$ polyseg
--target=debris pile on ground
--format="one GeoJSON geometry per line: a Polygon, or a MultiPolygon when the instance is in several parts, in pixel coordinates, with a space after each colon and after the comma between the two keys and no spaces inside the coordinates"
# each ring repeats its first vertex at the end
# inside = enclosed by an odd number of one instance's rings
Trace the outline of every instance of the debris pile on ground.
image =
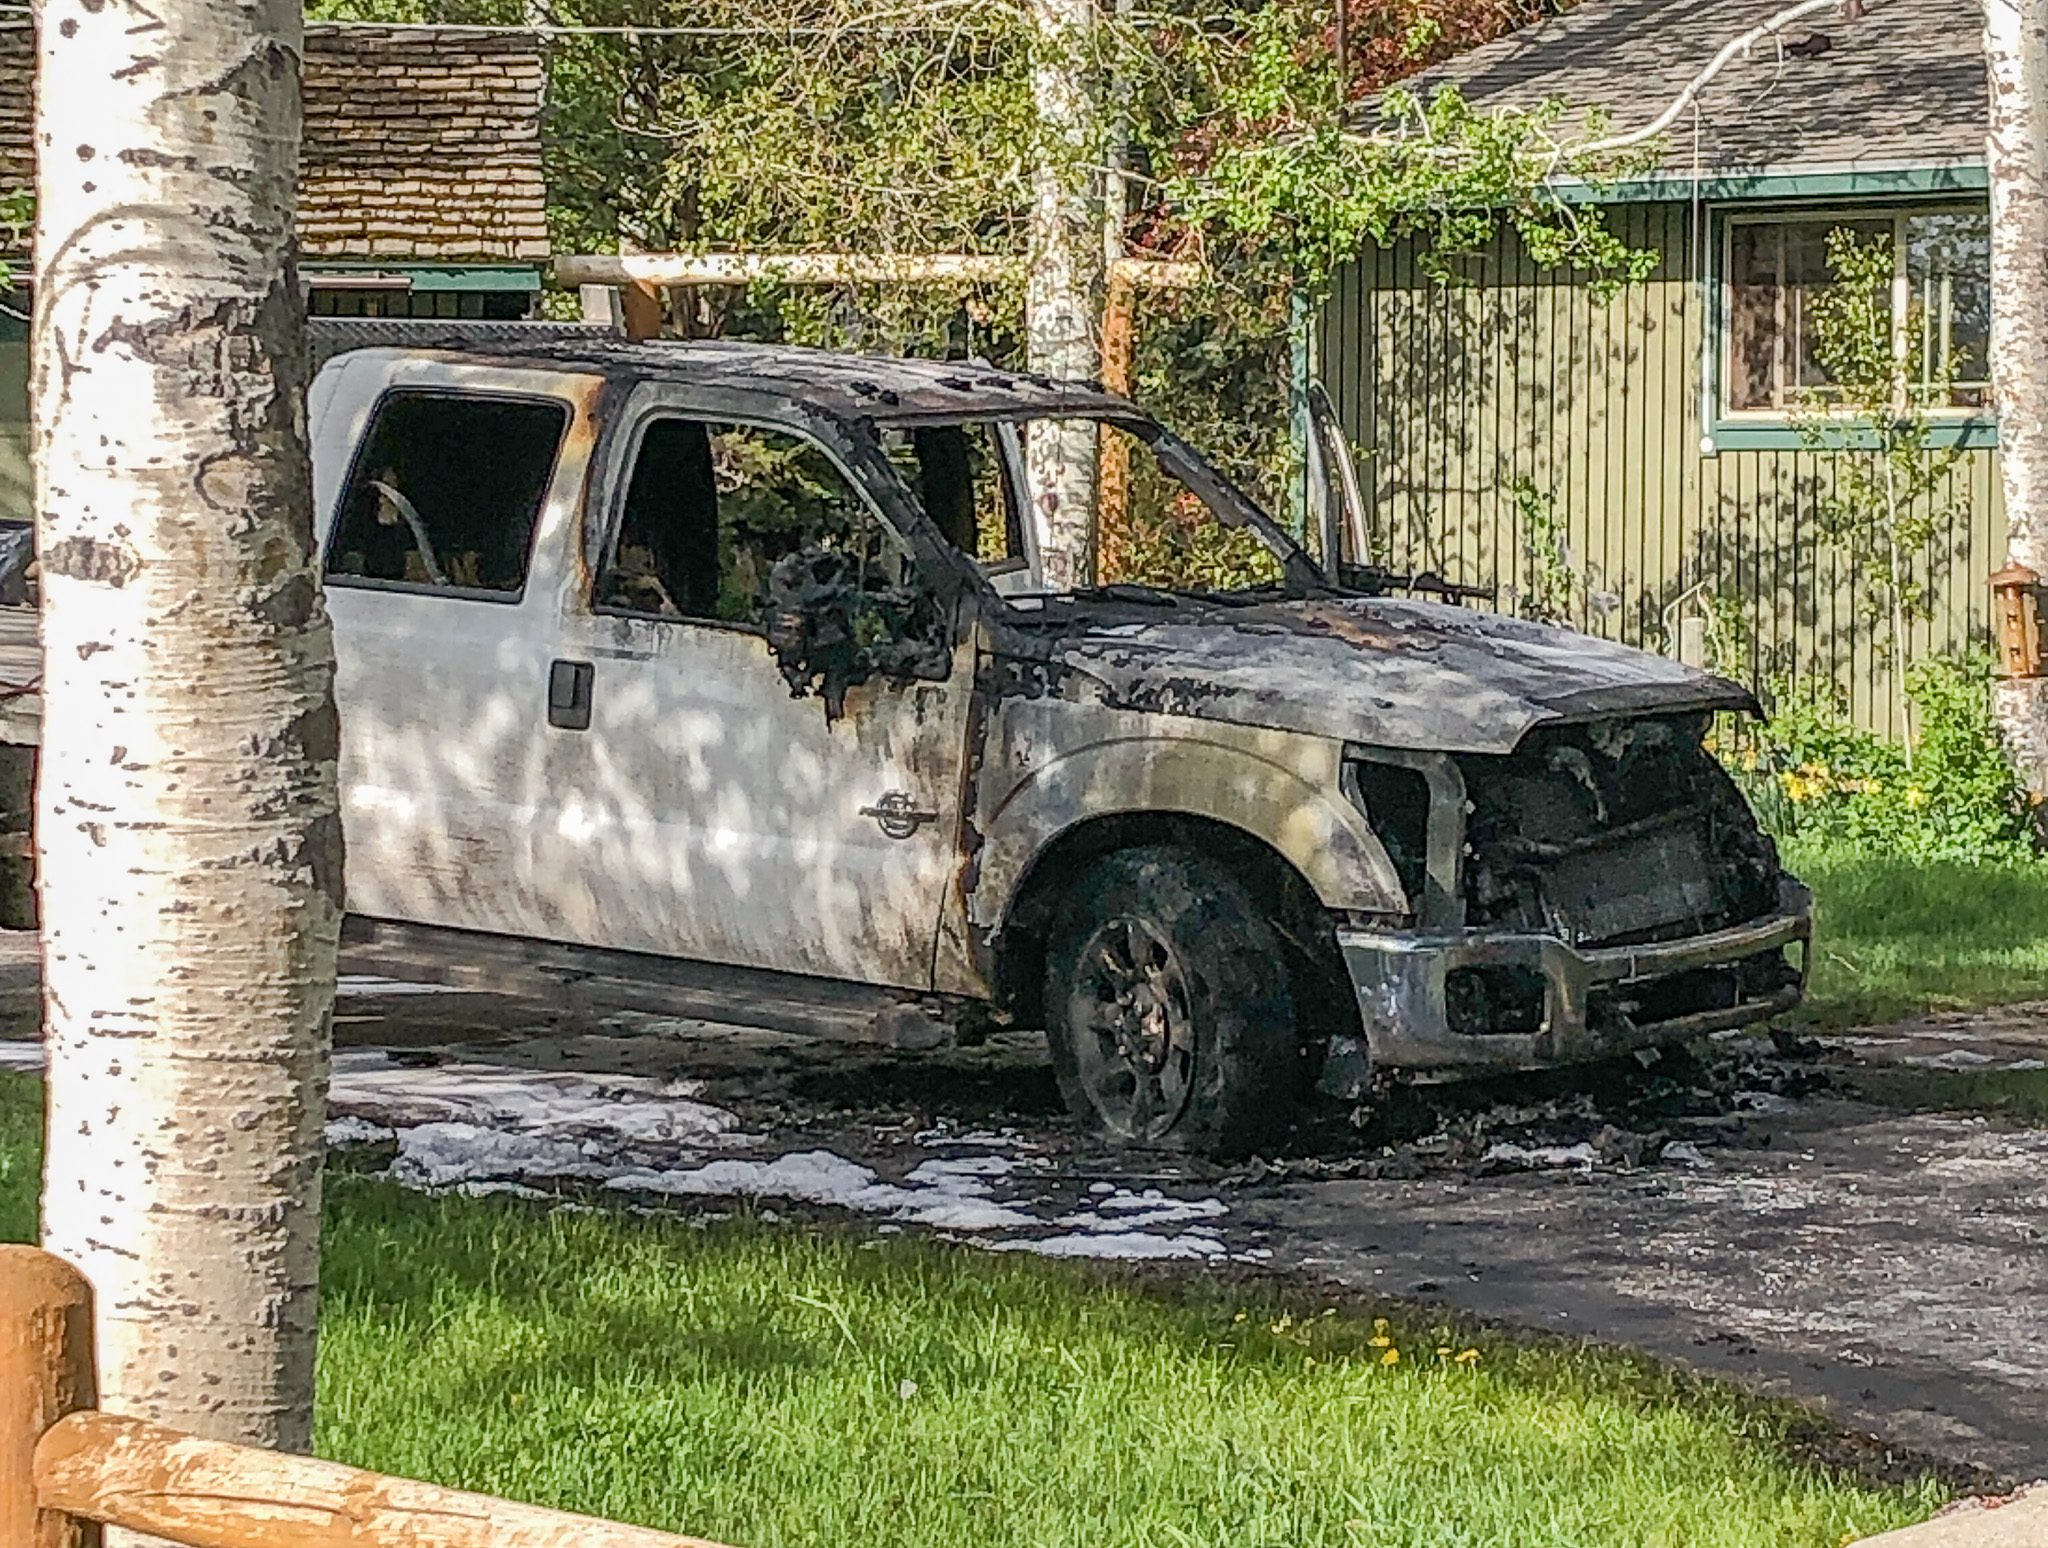
{"type": "Polygon", "coordinates": [[[1698,1054],[1678,1050],[1600,1066],[1443,1086],[1388,1085],[1371,1102],[1306,1128],[1297,1152],[1254,1161],[1229,1175],[1242,1183],[1353,1177],[1407,1179],[1447,1173],[1480,1176],[1516,1171],[1551,1170],[1585,1176],[1663,1166],[1709,1169],[1714,1148],[1768,1143],[1769,1128],[1757,1121],[1828,1085],[1828,1076],[1804,1061],[1804,1049],[1781,1053],[1770,1041],[1727,1039],[1698,1054]]]}

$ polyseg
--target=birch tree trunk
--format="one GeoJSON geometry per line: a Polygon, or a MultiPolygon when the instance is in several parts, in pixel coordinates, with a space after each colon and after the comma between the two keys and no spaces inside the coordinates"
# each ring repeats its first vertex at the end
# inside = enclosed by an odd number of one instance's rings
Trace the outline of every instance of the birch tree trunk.
{"type": "MultiPolygon", "coordinates": [[[[1986,0],[1985,42],[1992,105],[1987,153],[1990,180],[1992,321],[1990,353],[2000,435],[2000,459],[2009,527],[2009,559],[2048,578],[2048,0],[1986,0]]],[[[1998,718],[2012,750],[2033,789],[2048,794],[2048,681],[2017,679],[2001,682],[1995,695],[1998,718]]]]}
{"type": "MultiPolygon", "coordinates": [[[[1034,88],[1042,148],[1034,179],[1034,201],[1030,223],[1026,304],[1027,352],[1031,371],[1052,377],[1095,379],[1102,369],[1098,333],[1105,287],[1099,163],[1101,138],[1093,75],[1095,0],[1030,0],[1037,31],[1034,88]]],[[[1047,582],[1059,588],[1089,584],[1094,579],[1098,430],[1088,421],[1040,422],[1031,426],[1027,441],[1027,468],[1047,582]]]]}
{"type": "Polygon", "coordinates": [[[301,0],[44,0],[40,8],[32,389],[45,659],[44,734],[38,806],[50,1116],[43,1203],[45,1243],[81,1267],[96,1288],[102,1402],[108,1409],[231,1441],[304,1449],[310,1438],[324,1092],[341,897],[332,639],[312,553],[302,308],[292,238],[300,128],[301,0]]]}

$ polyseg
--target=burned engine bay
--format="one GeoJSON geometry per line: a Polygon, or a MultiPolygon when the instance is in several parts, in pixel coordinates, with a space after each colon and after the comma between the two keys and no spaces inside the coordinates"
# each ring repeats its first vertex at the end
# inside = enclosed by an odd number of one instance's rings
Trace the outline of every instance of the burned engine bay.
{"type": "MultiPolygon", "coordinates": [[[[1708,716],[1689,714],[1538,728],[1508,757],[1466,755],[1458,759],[1467,794],[1462,900],[1468,929],[1541,932],[1585,951],[1698,938],[1767,915],[1779,905],[1779,857],[1729,773],[1704,745],[1708,716]]],[[[1594,990],[1587,1018],[1643,1025],[1730,1008],[1797,987],[1800,973],[1779,949],[1594,990]]],[[[1545,1010],[1542,977],[1531,968],[1508,966],[1454,971],[1446,981],[1447,1016],[1454,1032],[1534,1032],[1545,1010]]]]}

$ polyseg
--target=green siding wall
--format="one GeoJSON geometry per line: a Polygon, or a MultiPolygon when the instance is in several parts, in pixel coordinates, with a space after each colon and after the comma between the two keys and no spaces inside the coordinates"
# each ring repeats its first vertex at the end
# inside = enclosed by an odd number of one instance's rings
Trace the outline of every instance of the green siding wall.
{"type": "MultiPolygon", "coordinates": [[[[1673,655],[1701,654],[1705,595],[1743,598],[1752,616],[1751,677],[1824,673],[1843,683],[1860,721],[1897,732],[1887,665],[1889,631],[1862,618],[1848,561],[1816,532],[1812,512],[1835,458],[1798,448],[1711,452],[1703,448],[1702,348],[1711,317],[1701,260],[1715,233],[1710,214],[1680,203],[1616,207],[1608,216],[1625,240],[1663,255],[1655,277],[1603,303],[1580,278],[1537,268],[1509,236],[1463,266],[1472,283],[1445,287],[1421,273],[1411,248],[1377,251],[1341,273],[1317,326],[1311,355],[1354,444],[1388,561],[1498,588],[1501,607],[1512,607],[1530,575],[1512,485],[1525,478],[1551,495],[1592,601],[1580,608],[1579,626],[1673,655]]],[[[1935,618],[1913,628],[1915,652],[1979,641],[1987,628],[1986,576],[2002,562],[2005,536],[1994,451],[1965,452],[1948,475],[1959,513],[1939,537],[1944,573],[1935,618]]]]}

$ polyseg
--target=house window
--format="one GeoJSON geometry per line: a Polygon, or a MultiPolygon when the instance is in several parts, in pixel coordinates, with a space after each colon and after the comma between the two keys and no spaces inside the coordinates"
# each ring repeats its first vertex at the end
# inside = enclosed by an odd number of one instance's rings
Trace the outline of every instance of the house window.
{"type": "Polygon", "coordinates": [[[1722,407],[1728,414],[1783,415],[1805,408],[1826,407],[1831,386],[1816,349],[1813,301],[1835,281],[1826,256],[1829,234],[1839,229],[1890,242],[1894,256],[1890,306],[1902,394],[1909,391],[1936,413],[1968,413],[1989,405],[1989,217],[1983,208],[1945,208],[1847,216],[1731,217],[1726,226],[1722,407]]]}

